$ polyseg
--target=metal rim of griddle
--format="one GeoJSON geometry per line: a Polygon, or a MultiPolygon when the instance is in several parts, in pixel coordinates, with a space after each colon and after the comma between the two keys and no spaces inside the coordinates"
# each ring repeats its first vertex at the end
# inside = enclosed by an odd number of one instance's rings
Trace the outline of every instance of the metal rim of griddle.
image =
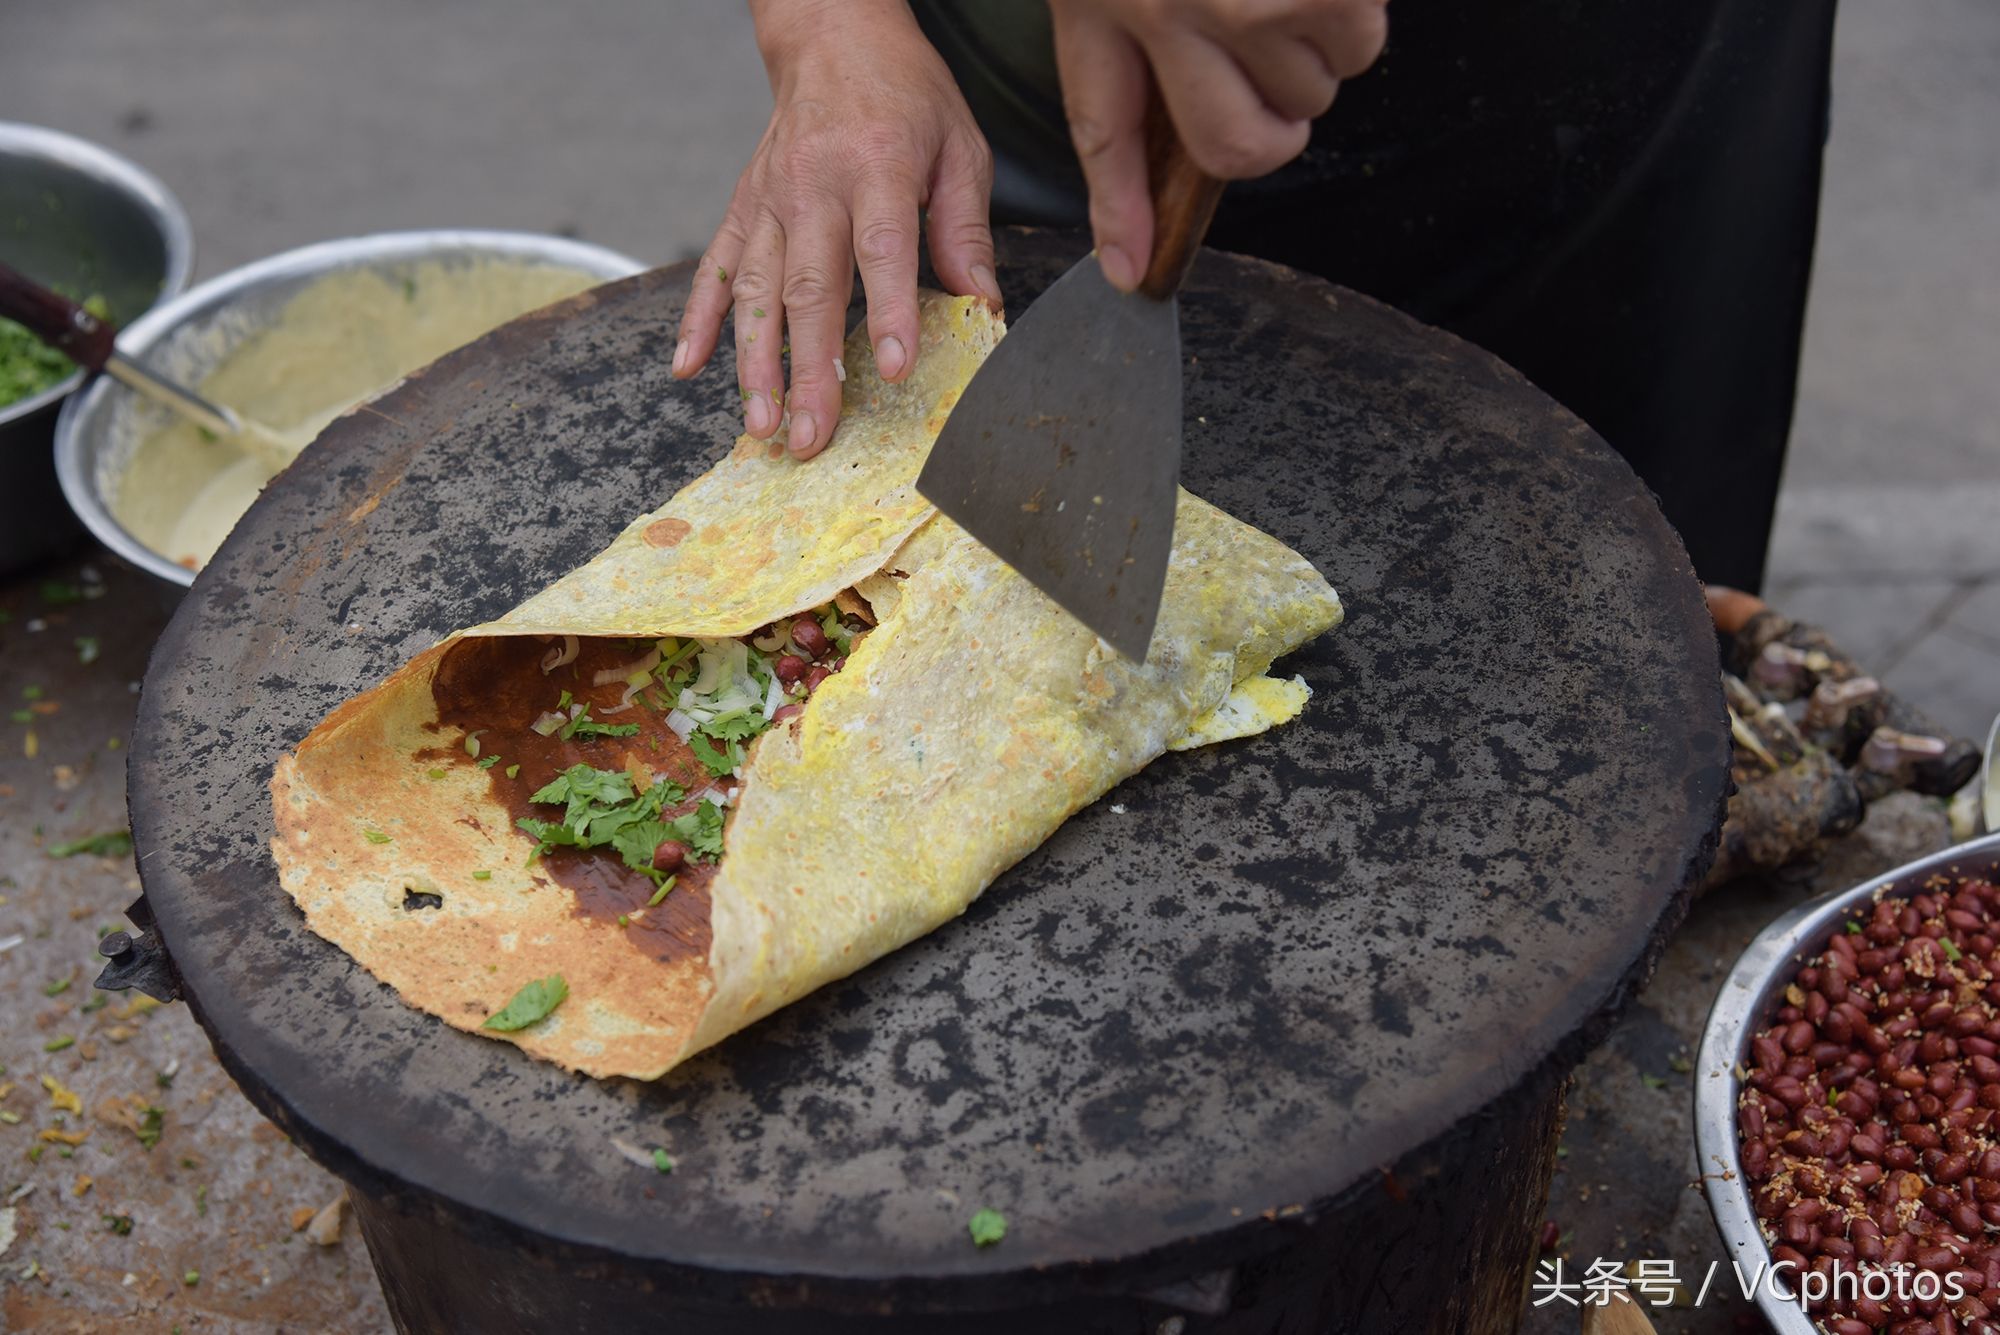
{"type": "MultiPolygon", "coordinates": [[[[1189,485],[1314,558],[1348,600],[1349,623],[1294,658],[1317,692],[1303,719],[1273,736],[1165,758],[1076,817],[950,926],[732,1039],[651,1087],[573,1077],[414,1013],[303,926],[268,861],[270,764],[329,708],[451,627],[492,615],[598,549],[628,517],[698,472],[732,435],[738,405],[727,359],[689,386],[665,378],[687,265],[624,281],[502,328],[338,423],[266,492],[205,572],[158,645],[141,700],[130,795],[146,896],[199,1019],[248,1095],[328,1166],[390,1202],[570,1254],[644,1262],[685,1292],[726,1297],[781,1283],[793,1301],[864,1303],[890,1285],[905,1301],[994,1307],[1095,1290],[1129,1291],[1283,1245],[1293,1230],[1542,1069],[1580,1057],[1644,976],[1714,848],[1729,753],[1706,614],[1683,550],[1641,484],[1587,429],[1490,356],[1354,294],[1259,261],[1206,253],[1185,297],[1189,485]],[[643,1173],[603,1143],[609,1126],[666,1141],[682,1166],[671,1178],[643,1173]],[[963,1219],[982,1204],[1010,1214],[1007,1242],[974,1250],[963,1219]],[[963,1111],[960,1126],[923,1120],[932,1096],[963,1111]]],[[[1003,285],[1015,310],[1082,251],[1078,237],[1003,233],[1003,285]]]]}

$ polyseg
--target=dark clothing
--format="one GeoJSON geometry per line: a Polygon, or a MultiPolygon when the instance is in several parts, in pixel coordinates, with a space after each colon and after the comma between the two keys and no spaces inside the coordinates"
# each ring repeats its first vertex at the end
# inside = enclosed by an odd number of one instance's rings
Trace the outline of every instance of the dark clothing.
{"type": "MultiPolygon", "coordinates": [[[[1754,589],[1760,582],[1793,401],[1826,126],[1833,0],[1686,0],[1394,0],[1389,48],[1373,70],[1344,86],[1304,156],[1268,178],[1230,187],[1208,243],[1274,260],[1367,292],[1494,351],[1591,424],[1651,484],[1705,579],[1754,589]]],[[[1000,221],[1084,222],[1084,193],[1061,110],[1045,7],[1016,0],[916,0],[917,15],[956,74],[996,153],[995,215],[1000,221]]]]}

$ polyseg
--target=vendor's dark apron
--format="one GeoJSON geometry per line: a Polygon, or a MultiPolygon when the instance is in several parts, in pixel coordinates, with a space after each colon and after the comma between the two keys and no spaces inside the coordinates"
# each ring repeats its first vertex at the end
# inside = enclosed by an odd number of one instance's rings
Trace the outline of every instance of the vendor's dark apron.
{"type": "MultiPolygon", "coordinates": [[[[1344,86],[1303,157],[1267,179],[1232,186],[1210,234],[1210,245],[1273,259],[1373,294],[1498,353],[1594,426],[1654,488],[1705,580],[1758,587],[1791,414],[1825,138],[1833,0],[1394,0],[1389,48],[1373,70],[1344,86]]],[[[1083,222],[1084,192],[1063,119],[1044,6],[1024,0],[915,0],[918,17],[955,72],[996,153],[995,215],[1000,221],[1083,222]]]]}

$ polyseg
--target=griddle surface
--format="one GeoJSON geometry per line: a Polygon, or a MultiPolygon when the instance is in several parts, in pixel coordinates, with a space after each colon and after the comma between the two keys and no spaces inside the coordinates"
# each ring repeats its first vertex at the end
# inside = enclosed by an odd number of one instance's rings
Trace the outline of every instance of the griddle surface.
{"type": "MultiPolygon", "coordinates": [[[[689,386],[667,375],[687,265],[631,279],[502,329],[343,420],[271,486],[200,580],[159,645],[141,702],[130,797],[146,892],[199,1015],[248,1093],[319,1157],[366,1188],[470,1222],[653,1261],[719,1289],[776,1274],[954,1302],[1169,1277],[1189,1262],[1278,1245],[1290,1206],[1313,1210],[1475,1112],[1540,1063],[1574,1061],[1648,966],[1712,846],[1728,756],[1713,637],[1683,549],[1632,472],[1587,429],[1490,356],[1353,294],[1260,262],[1205,253],[1185,293],[1186,485],[1307,554],[1343,594],[1348,622],[1289,661],[1315,691],[1303,720],[1272,735],[1164,758],[1077,816],[949,926],[737,1036],[652,1085],[578,1078],[418,1014],[306,927],[275,881],[267,784],[274,760],[336,705],[455,627],[491,618],[585,559],[719,456],[736,430],[738,399],[728,357],[689,386]],[[1011,1220],[1004,1245],[974,1250],[964,1220],[989,1204],[1011,1220]],[[670,1149],[679,1169],[659,1177],[615,1153],[612,1138],[670,1149]]],[[[1016,311],[1081,251],[1073,236],[1003,235],[1003,284],[1016,311]]]]}

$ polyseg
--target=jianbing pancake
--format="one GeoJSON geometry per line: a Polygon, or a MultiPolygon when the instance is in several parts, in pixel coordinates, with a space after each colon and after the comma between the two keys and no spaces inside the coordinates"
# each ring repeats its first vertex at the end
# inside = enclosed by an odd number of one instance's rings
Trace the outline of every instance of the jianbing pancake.
{"type": "Polygon", "coordinates": [[[1146,664],[1124,661],[914,494],[914,478],[943,418],[1001,328],[980,303],[928,294],[918,373],[899,387],[880,383],[860,337],[848,345],[847,415],[827,452],[803,464],[751,439],[581,569],[502,619],[454,636],[334,713],[279,765],[273,783],[281,880],[312,926],[425,1011],[593,1075],[657,1076],[690,1054],[945,922],[1077,809],[1169,748],[1244,735],[1297,713],[1306,688],[1262,676],[1272,660],[1339,621],[1340,603],[1317,571],[1279,542],[1183,492],[1163,606],[1146,664]],[[509,1007],[525,986],[542,1004],[509,1007]]]}

